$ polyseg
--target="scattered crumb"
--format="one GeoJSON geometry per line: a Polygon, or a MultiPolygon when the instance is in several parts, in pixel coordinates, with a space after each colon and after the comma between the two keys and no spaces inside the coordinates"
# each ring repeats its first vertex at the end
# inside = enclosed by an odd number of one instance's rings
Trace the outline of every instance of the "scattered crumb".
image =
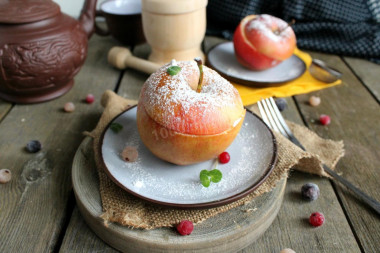
{"type": "Polygon", "coordinates": [[[70,102],[67,102],[64,106],[63,110],[66,112],[70,112],[68,113],[75,111],[75,107],[74,103],[70,102]]]}
{"type": "Polygon", "coordinates": [[[138,152],[136,148],[134,147],[128,146],[126,147],[125,147],[121,154],[123,160],[129,162],[133,162],[137,161],[138,156],[138,152]]]}
{"type": "Polygon", "coordinates": [[[10,170],[6,169],[1,169],[0,172],[0,183],[3,184],[8,183],[11,179],[12,178],[12,174],[10,170]]]}
{"type": "Polygon", "coordinates": [[[258,209],[256,208],[248,208],[250,209],[242,210],[247,213],[254,212],[258,209]]]}
{"type": "Polygon", "coordinates": [[[282,250],[281,249],[280,253],[297,253],[295,251],[289,248],[286,248],[282,250]]]}

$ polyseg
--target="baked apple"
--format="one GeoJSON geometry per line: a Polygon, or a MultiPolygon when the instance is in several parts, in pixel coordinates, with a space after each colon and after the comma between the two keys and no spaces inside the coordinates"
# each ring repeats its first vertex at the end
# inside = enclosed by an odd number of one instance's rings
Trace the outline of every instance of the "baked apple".
{"type": "Polygon", "coordinates": [[[265,14],[260,15],[249,15],[242,20],[234,32],[233,41],[235,53],[236,57],[240,64],[252,70],[264,70],[275,66],[290,57],[293,53],[296,46],[296,38],[293,30],[289,24],[279,18],[265,14]]]}
{"type": "Polygon", "coordinates": [[[194,61],[182,61],[177,63],[173,60],[172,63],[166,64],[148,78],[141,90],[137,111],[137,126],[142,141],[153,154],[166,161],[179,165],[191,164],[215,158],[230,145],[238,133],[244,120],[245,112],[239,93],[229,82],[214,71],[194,61]]]}

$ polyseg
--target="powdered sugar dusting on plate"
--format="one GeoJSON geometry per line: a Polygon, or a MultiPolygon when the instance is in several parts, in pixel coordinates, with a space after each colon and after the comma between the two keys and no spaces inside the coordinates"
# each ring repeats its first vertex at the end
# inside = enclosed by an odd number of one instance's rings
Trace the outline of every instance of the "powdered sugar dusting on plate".
{"type": "Polygon", "coordinates": [[[219,164],[218,168],[223,174],[222,180],[218,183],[213,183],[207,188],[200,183],[199,174],[201,170],[213,170],[213,160],[208,161],[193,165],[179,166],[165,162],[156,157],[144,146],[139,137],[136,124],[136,107],[119,116],[114,122],[124,125],[122,131],[116,134],[108,129],[103,139],[102,156],[108,171],[118,183],[130,191],[143,197],[164,203],[179,204],[192,204],[207,203],[222,200],[243,192],[252,187],[263,175],[271,161],[273,154],[273,144],[269,130],[255,117],[249,112],[246,116],[242,128],[235,140],[227,150],[232,158],[228,164],[219,164]],[[133,163],[128,163],[122,160],[120,153],[125,146],[134,146],[138,149],[139,155],[138,160],[133,163]]]}

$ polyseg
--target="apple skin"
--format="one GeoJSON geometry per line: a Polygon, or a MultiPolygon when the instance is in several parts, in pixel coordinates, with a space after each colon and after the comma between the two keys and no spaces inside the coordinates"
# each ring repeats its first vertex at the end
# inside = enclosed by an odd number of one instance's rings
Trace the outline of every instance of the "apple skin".
{"type": "Polygon", "coordinates": [[[141,90],[137,111],[137,125],[140,137],[145,146],[156,156],[166,161],[179,165],[184,165],[196,163],[216,158],[219,154],[226,150],[236,137],[243,123],[246,111],[238,92],[229,82],[212,69],[203,66],[203,84],[201,93],[196,92],[199,78],[199,70],[195,62],[182,61],[177,64],[181,69],[178,74],[171,76],[166,72],[170,64],[165,65],[147,79],[141,90]]]}
{"type": "Polygon", "coordinates": [[[137,124],[141,140],[148,149],[155,155],[163,160],[179,165],[186,165],[200,162],[215,158],[227,148],[233,141],[239,132],[243,122],[244,121],[245,111],[241,118],[240,122],[233,127],[219,134],[205,135],[184,134],[164,127],[152,119],[147,113],[142,103],[139,102],[137,110],[137,124]]]}
{"type": "Polygon", "coordinates": [[[275,66],[287,59],[293,54],[296,46],[296,38],[293,30],[289,27],[286,28],[287,24],[283,20],[266,14],[261,15],[249,15],[242,20],[234,32],[233,40],[235,55],[239,63],[248,68],[254,70],[264,70],[275,66]],[[280,29],[285,29],[278,34],[275,33],[280,29]]]}

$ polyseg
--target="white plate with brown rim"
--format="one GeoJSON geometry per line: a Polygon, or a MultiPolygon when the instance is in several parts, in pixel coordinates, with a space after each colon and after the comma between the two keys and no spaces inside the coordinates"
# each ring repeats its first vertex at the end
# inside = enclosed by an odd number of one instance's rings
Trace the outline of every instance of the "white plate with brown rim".
{"type": "Polygon", "coordinates": [[[251,70],[241,65],[236,59],[234,49],[233,42],[226,42],[217,45],[208,51],[207,57],[208,65],[224,77],[230,81],[249,86],[262,87],[281,86],[286,82],[291,81],[301,76],[306,71],[306,65],[299,56],[293,55],[276,66],[265,70],[259,71],[251,70]]]}
{"type": "Polygon", "coordinates": [[[239,134],[227,150],[232,158],[228,164],[218,164],[218,168],[223,174],[222,180],[217,183],[213,183],[207,188],[202,185],[199,178],[200,171],[205,169],[212,170],[215,159],[191,165],[180,166],[169,163],[158,158],[149,151],[142,142],[139,136],[136,120],[136,106],[120,114],[109,123],[117,123],[123,126],[122,130],[116,133],[110,129],[110,125],[106,128],[101,137],[100,154],[106,173],[119,187],[140,198],[150,202],[166,206],[182,208],[205,208],[223,205],[242,198],[253,191],[264,182],[274,168],[277,157],[277,146],[275,138],[272,132],[259,117],[248,111],[239,134]],[[125,162],[121,156],[121,152],[127,146],[136,147],[139,155],[136,162],[125,162]]]}

